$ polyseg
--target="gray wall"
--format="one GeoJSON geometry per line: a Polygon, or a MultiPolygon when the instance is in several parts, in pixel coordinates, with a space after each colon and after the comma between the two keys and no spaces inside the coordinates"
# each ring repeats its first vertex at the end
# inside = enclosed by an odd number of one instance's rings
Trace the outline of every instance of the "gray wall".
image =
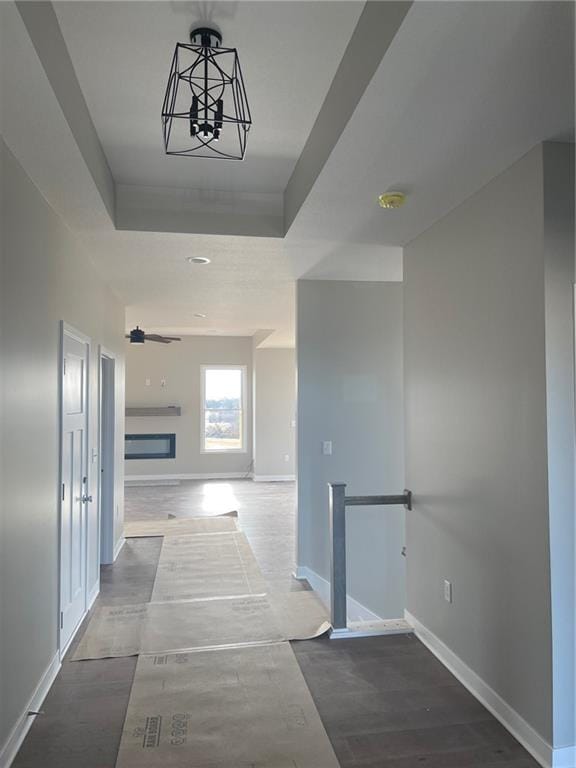
{"type": "Polygon", "coordinates": [[[294,349],[284,349],[264,348],[254,350],[254,472],[256,477],[270,477],[295,476],[295,469],[296,370],[294,349]]]}
{"type": "MultiPolygon", "coordinates": [[[[329,530],[327,485],[329,481],[347,481],[349,494],[372,494],[401,491],[404,486],[402,407],[402,285],[393,283],[299,281],[297,287],[298,492],[298,565],[308,567],[325,579],[329,578],[329,530]],[[333,441],[333,456],[322,455],[322,443],[325,439],[333,441]]],[[[404,511],[400,508],[363,508],[348,512],[348,594],[381,617],[402,617],[404,608],[404,560],[400,554],[404,541],[404,511]]]]}
{"type": "MultiPolygon", "coordinates": [[[[3,645],[0,657],[1,696],[0,749],[57,651],[58,591],[59,559],[58,555],[59,441],[58,399],[60,320],[64,320],[93,339],[90,386],[94,395],[90,416],[90,449],[97,450],[97,346],[100,342],[118,355],[116,402],[119,421],[117,455],[120,460],[123,435],[123,308],[101,281],[73,235],[51,209],[0,140],[3,167],[2,234],[2,333],[1,366],[3,382],[2,459],[2,536],[0,558],[0,619],[3,645]]],[[[91,587],[99,574],[93,555],[97,542],[97,504],[89,507],[89,559],[93,564],[89,577],[91,587]]],[[[121,533],[123,502],[122,491],[123,461],[117,461],[117,536],[121,533]]],[[[92,493],[96,499],[97,472],[92,472],[92,493]]]]}
{"type": "Polygon", "coordinates": [[[165,460],[130,460],[125,462],[126,476],[139,475],[233,474],[250,472],[252,460],[252,338],[246,337],[193,336],[168,345],[149,342],[142,347],[126,344],[126,405],[131,406],[157,406],[176,405],[182,408],[181,417],[168,417],[127,418],[126,433],[149,433],[176,432],[176,458],[165,460]],[[243,365],[247,367],[247,449],[246,453],[214,454],[201,453],[201,365],[243,365]],[[166,387],[160,387],[160,379],[165,379],[166,387]],[[146,379],[150,379],[150,386],[145,386],[146,379]]]}
{"type": "MultiPolygon", "coordinates": [[[[548,261],[545,245],[554,236],[545,224],[543,148],[539,146],[405,248],[405,289],[404,298],[406,438],[407,482],[415,494],[414,511],[407,516],[407,609],[453,651],[549,742],[553,742],[550,548],[548,494],[558,493],[557,537],[570,535],[567,518],[573,515],[573,397],[572,307],[573,255],[567,269],[565,247],[553,264],[548,261]],[[556,377],[556,414],[547,431],[547,385],[556,377]],[[555,479],[547,467],[555,448],[567,451],[555,479]],[[453,604],[443,600],[443,579],[453,582],[453,604]],[[548,354],[555,356],[556,371],[546,367],[548,354]],[[549,303],[554,298],[561,300],[555,311],[549,303]],[[555,353],[549,344],[560,335],[555,353]]],[[[565,543],[561,571],[566,576],[570,554],[565,543]]],[[[562,740],[571,739],[564,720],[562,740]]]]}

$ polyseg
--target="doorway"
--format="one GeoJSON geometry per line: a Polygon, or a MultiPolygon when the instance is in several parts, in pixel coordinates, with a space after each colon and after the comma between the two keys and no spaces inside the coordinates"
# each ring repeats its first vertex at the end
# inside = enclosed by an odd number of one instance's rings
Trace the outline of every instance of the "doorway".
{"type": "Polygon", "coordinates": [[[87,610],[88,505],[93,502],[90,494],[88,448],[89,412],[89,377],[90,339],[62,322],[60,399],[61,443],[60,531],[60,621],[59,648],[63,656],[87,610]]]}
{"type": "Polygon", "coordinates": [[[110,564],[114,562],[115,530],[115,421],[116,417],[115,400],[115,386],[116,364],[115,356],[101,347],[99,356],[100,364],[100,392],[99,411],[100,415],[99,468],[100,552],[100,564],[110,564]]]}

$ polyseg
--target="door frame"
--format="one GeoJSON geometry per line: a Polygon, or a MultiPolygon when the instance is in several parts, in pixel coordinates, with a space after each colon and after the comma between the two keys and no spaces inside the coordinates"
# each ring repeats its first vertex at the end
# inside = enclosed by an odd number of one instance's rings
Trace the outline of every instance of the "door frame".
{"type": "Polygon", "coordinates": [[[110,564],[114,562],[115,539],[114,535],[115,521],[116,497],[115,489],[116,477],[115,453],[116,449],[116,397],[117,355],[99,344],[98,362],[99,368],[98,375],[99,387],[98,410],[98,428],[99,432],[98,443],[98,520],[99,542],[99,564],[110,564]],[[110,509],[105,513],[103,509],[102,478],[105,457],[111,452],[109,463],[109,471],[105,476],[109,497],[112,501],[110,509]],[[111,387],[106,387],[103,378],[103,365],[105,360],[112,365],[111,387]],[[104,416],[104,398],[106,398],[112,417],[106,430],[103,420],[104,416]],[[104,446],[104,441],[107,437],[107,447],[104,446]]]}
{"type": "MultiPolygon", "coordinates": [[[[92,342],[90,338],[73,326],[61,319],[60,326],[58,380],[58,427],[59,437],[58,482],[57,494],[58,502],[58,594],[57,633],[57,646],[61,662],[83,620],[80,621],[68,640],[63,647],[61,622],[62,602],[62,499],[63,467],[62,463],[63,445],[64,405],[63,401],[64,393],[64,340],[67,336],[87,345],[86,394],[86,474],[87,480],[86,487],[88,491],[91,487],[90,466],[90,418],[91,392],[90,381],[91,369],[90,365],[91,359],[92,342]]],[[[88,608],[88,528],[86,524],[83,544],[84,550],[84,610],[82,619],[86,615],[88,608]]]]}

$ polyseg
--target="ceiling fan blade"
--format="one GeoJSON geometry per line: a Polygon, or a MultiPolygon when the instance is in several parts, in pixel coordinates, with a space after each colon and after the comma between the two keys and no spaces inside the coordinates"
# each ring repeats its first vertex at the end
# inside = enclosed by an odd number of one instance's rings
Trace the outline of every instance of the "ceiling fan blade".
{"type": "Polygon", "coordinates": [[[153,334],[146,334],[144,338],[145,338],[146,341],[153,341],[155,342],[168,344],[171,343],[171,339],[159,335],[153,334]]]}
{"type": "Polygon", "coordinates": [[[181,341],[181,338],[179,337],[167,336],[163,336],[164,339],[167,339],[171,341],[181,341]]]}

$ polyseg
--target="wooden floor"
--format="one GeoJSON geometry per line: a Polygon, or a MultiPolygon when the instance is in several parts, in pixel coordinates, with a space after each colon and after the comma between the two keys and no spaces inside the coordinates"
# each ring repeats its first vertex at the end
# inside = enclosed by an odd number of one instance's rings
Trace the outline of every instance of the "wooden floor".
{"type": "MultiPolygon", "coordinates": [[[[292,644],[342,768],[472,768],[537,768],[537,764],[499,724],[414,637],[396,636],[333,641],[322,639],[292,644]]],[[[82,627],[42,708],[14,764],[14,768],[114,768],[136,662],[135,657],[70,663],[70,656],[83,631],[82,627]]],[[[293,484],[258,484],[247,481],[189,482],[177,486],[128,488],[126,492],[126,519],[200,515],[237,509],[241,526],[245,531],[266,578],[277,588],[297,589],[303,586],[292,578],[295,523],[293,484]]],[[[127,604],[150,599],[162,539],[128,539],[114,566],[102,567],[100,604],[127,604]]]]}
{"type": "Polygon", "coordinates": [[[296,514],[295,483],[288,482],[268,483],[255,483],[249,480],[220,480],[207,482],[187,481],[175,486],[150,486],[130,487],[126,488],[125,509],[125,520],[165,518],[169,515],[180,517],[205,515],[237,511],[240,528],[247,536],[265,578],[277,589],[301,589],[304,585],[292,578],[295,562],[295,546],[296,514]]]}
{"type": "MultiPolygon", "coordinates": [[[[62,667],[42,707],[43,714],[37,717],[14,763],[14,768],[114,768],[137,659],[133,657],[74,662],[69,661],[87,624],[85,620],[63,662],[62,667]]],[[[103,605],[120,603],[129,604],[150,599],[162,540],[157,538],[127,540],[114,566],[103,566],[101,573],[101,593],[97,601],[103,605]]]]}
{"type": "Polygon", "coordinates": [[[293,648],[342,768],[468,768],[475,766],[486,768],[537,768],[537,764],[521,746],[414,636],[397,635],[386,637],[331,641],[325,638],[293,644],[293,648]]]}

